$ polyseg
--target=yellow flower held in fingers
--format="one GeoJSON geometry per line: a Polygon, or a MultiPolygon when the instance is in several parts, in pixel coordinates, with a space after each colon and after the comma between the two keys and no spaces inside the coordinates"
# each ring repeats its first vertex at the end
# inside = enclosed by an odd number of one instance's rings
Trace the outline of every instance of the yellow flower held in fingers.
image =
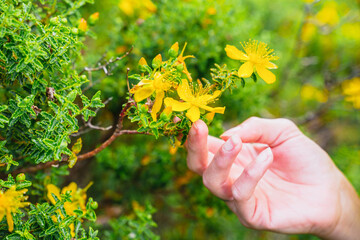
{"type": "Polygon", "coordinates": [[[168,91],[171,87],[173,83],[167,80],[166,79],[161,73],[157,72],[154,76],[154,80],[149,80],[145,79],[141,81],[141,82],[129,91],[134,94],[134,98],[136,102],[139,102],[149,97],[155,92],[156,96],[155,101],[152,108],[151,113],[153,120],[156,121],[157,119],[157,114],[160,110],[162,106],[163,100],[165,95],[165,91],[168,91]]]}
{"type": "Polygon", "coordinates": [[[267,44],[255,40],[251,40],[245,43],[241,43],[243,48],[245,52],[241,51],[234,46],[230,45],[226,46],[225,50],[228,56],[229,57],[236,60],[244,61],[244,64],[240,68],[238,72],[239,77],[244,77],[242,78],[250,77],[253,73],[255,69],[258,74],[266,83],[270,84],[275,82],[276,78],[274,74],[267,69],[275,69],[278,67],[270,61],[275,60],[279,58],[273,54],[273,50],[268,48],[267,44]]]}
{"type": "Polygon", "coordinates": [[[181,102],[169,97],[164,100],[165,105],[172,108],[173,111],[183,111],[187,110],[186,115],[189,119],[193,122],[197,121],[200,117],[200,108],[212,112],[219,113],[223,114],[225,110],[225,107],[215,107],[215,108],[207,106],[209,103],[214,102],[221,93],[219,90],[215,91],[211,94],[209,92],[210,88],[202,88],[201,84],[199,84],[199,89],[196,93],[191,89],[187,80],[183,79],[181,84],[177,87],[177,92],[179,96],[184,102],[181,102]]]}

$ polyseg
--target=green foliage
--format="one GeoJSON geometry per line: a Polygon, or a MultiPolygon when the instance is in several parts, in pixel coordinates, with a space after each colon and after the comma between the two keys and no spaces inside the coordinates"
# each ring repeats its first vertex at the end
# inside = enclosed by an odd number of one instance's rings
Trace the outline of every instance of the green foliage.
{"type": "MultiPolygon", "coordinates": [[[[223,93],[216,106],[226,106],[225,115],[217,114],[209,127],[212,135],[219,136],[225,128],[234,126],[252,115],[271,118],[276,117],[291,117],[302,129],[331,154],[335,162],[359,191],[359,111],[343,97],[343,81],[359,77],[360,58],[353,52],[360,47],[357,28],[360,19],[358,2],[351,0],[339,2],[335,5],[338,21],[322,19],[318,15],[332,0],[327,0],[307,4],[302,1],[230,0],[213,1],[199,0],[185,1],[153,0],[154,5],[135,8],[132,14],[119,7],[124,0],[56,0],[1,0],[0,5],[0,186],[1,195],[14,188],[28,197],[31,204],[11,212],[15,229],[10,233],[7,216],[0,220],[0,239],[9,239],[172,239],[314,239],[310,236],[284,236],[247,229],[239,225],[238,220],[226,207],[222,201],[214,197],[203,186],[201,179],[187,170],[185,152],[175,139],[181,133],[185,142],[191,123],[184,112],[158,112],[155,122],[151,112],[156,94],[134,104],[134,93],[128,94],[127,77],[131,88],[161,69],[172,72],[172,81],[176,84],[167,96],[176,98],[176,87],[186,76],[183,65],[173,66],[179,52],[169,48],[174,42],[188,43],[186,53],[197,56],[186,60],[187,67],[193,79],[192,89],[212,85],[223,93]],[[279,69],[274,71],[278,80],[272,85],[267,85],[254,74],[249,78],[239,78],[236,74],[240,64],[226,56],[224,49],[227,44],[236,45],[249,39],[259,40],[267,43],[279,57],[279,69]],[[67,205],[76,203],[72,192],[60,192],[55,204],[49,198],[48,185],[62,186],[76,181],[81,187],[86,185],[92,180],[95,184],[86,192],[76,192],[85,199],[85,207],[75,206],[73,211],[66,212],[67,205]],[[116,135],[117,140],[96,155],[94,161],[80,161],[87,154],[108,141],[119,125],[127,129],[155,136],[116,135]],[[166,63],[150,60],[159,53],[166,57],[166,63]],[[148,60],[149,65],[137,68],[141,56],[148,60]],[[128,210],[134,201],[146,206],[128,210]],[[124,121],[119,121],[119,112],[129,106],[129,111],[123,112],[124,121]],[[85,30],[79,27],[81,17],[87,24],[85,30]],[[121,58],[133,46],[133,50],[127,57],[121,58]],[[162,135],[171,138],[172,147],[162,135]],[[99,12],[99,19],[94,20],[94,12],[99,12]],[[25,169],[26,177],[20,174],[25,169]],[[106,106],[101,99],[107,99],[106,106]]],[[[203,111],[200,119],[210,122],[203,111]]],[[[136,1],[143,4],[148,1],[136,1]]]]}
{"type": "Polygon", "coordinates": [[[105,231],[104,235],[104,239],[114,240],[119,239],[140,239],[138,240],[152,239],[156,240],[161,239],[151,231],[151,227],[156,227],[157,225],[152,219],[152,215],[155,210],[151,205],[146,205],[146,209],[135,209],[135,216],[126,216],[111,220],[109,223],[112,231],[105,231]]]}

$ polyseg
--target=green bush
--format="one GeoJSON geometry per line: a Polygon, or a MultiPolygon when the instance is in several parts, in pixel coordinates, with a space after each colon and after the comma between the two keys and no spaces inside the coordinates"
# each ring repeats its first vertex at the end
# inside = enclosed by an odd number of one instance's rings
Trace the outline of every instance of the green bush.
{"type": "MultiPolygon", "coordinates": [[[[355,52],[360,46],[358,31],[360,27],[359,3],[353,0],[337,3],[333,1],[305,1],[227,0],[215,1],[195,0],[187,1],[153,0],[138,1],[132,0],[1,0],[0,6],[0,239],[190,239],[278,239],[278,234],[245,229],[222,201],[214,197],[203,187],[201,179],[187,169],[185,152],[180,145],[185,139],[192,123],[198,116],[209,124],[211,134],[218,136],[227,128],[234,126],[252,115],[264,117],[287,117],[293,120],[309,135],[331,154],[335,162],[359,190],[359,115],[360,102],[359,93],[355,91],[360,85],[360,57],[355,52]],[[279,58],[276,62],[280,69],[273,71],[277,80],[273,85],[266,84],[257,73],[245,79],[237,74],[241,63],[226,56],[225,45],[233,45],[240,49],[250,38],[266,42],[279,58]],[[192,102],[179,96],[179,88],[185,88],[188,82],[191,97],[208,94],[214,97],[190,114],[190,107],[180,112],[175,109],[174,101],[192,102]],[[171,83],[159,93],[153,85],[159,76],[171,83]],[[150,86],[152,92],[143,93],[144,88],[150,86]],[[214,111],[221,113],[224,105],[226,113],[213,115],[214,111]],[[181,56],[196,55],[183,61],[181,56]]],[[[311,236],[281,236],[285,239],[311,239],[311,236]]]]}

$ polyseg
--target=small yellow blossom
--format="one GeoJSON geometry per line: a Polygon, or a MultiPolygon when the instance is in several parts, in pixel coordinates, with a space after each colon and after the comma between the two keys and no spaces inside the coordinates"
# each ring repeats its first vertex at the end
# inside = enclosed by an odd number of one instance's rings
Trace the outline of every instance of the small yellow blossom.
{"type": "Polygon", "coordinates": [[[223,114],[225,110],[225,107],[215,107],[215,108],[207,106],[210,103],[216,100],[216,99],[222,92],[218,90],[213,92],[213,94],[209,94],[209,88],[202,88],[201,84],[199,84],[199,89],[196,93],[191,89],[187,80],[183,79],[181,83],[177,89],[178,96],[185,102],[181,102],[169,97],[165,98],[164,102],[166,106],[171,106],[173,111],[183,111],[187,110],[186,116],[193,122],[197,121],[200,117],[200,108],[212,112],[219,113],[223,114]]]}
{"type": "Polygon", "coordinates": [[[145,19],[151,15],[153,13],[157,11],[157,8],[155,4],[150,0],[140,0],[142,1],[136,0],[121,0],[118,5],[122,12],[131,17],[131,16],[138,15],[139,18],[145,19]]]}
{"type": "Polygon", "coordinates": [[[335,1],[329,1],[331,2],[326,2],[321,10],[317,13],[316,18],[319,23],[323,25],[326,24],[332,26],[336,25],[339,21],[339,17],[337,8],[339,7],[335,1]]]}
{"type": "Polygon", "coordinates": [[[270,84],[275,82],[276,78],[274,74],[266,69],[275,69],[278,67],[273,63],[269,61],[273,60],[277,60],[279,58],[273,54],[273,50],[268,48],[267,44],[254,40],[241,44],[245,52],[241,51],[234,46],[230,45],[226,46],[225,50],[228,56],[229,57],[236,60],[244,61],[245,63],[240,66],[238,73],[239,77],[245,77],[243,78],[250,77],[253,73],[255,69],[258,74],[266,83],[270,84]]]}
{"type": "Polygon", "coordinates": [[[175,141],[174,145],[170,145],[169,152],[171,155],[175,155],[181,145],[181,142],[179,140],[175,139],[175,141]]]}
{"type": "Polygon", "coordinates": [[[79,29],[85,32],[87,29],[87,21],[83,18],[81,18],[80,21],[78,28],[79,29]]]}
{"type": "Polygon", "coordinates": [[[148,155],[144,156],[141,160],[141,162],[140,162],[142,166],[144,166],[148,165],[151,161],[151,157],[148,155]]]}
{"type": "Polygon", "coordinates": [[[213,7],[211,7],[207,9],[207,14],[211,15],[215,15],[217,12],[217,10],[213,7]]]}
{"type": "Polygon", "coordinates": [[[301,29],[301,35],[300,33],[301,40],[305,41],[303,42],[308,42],[313,39],[316,34],[317,30],[317,26],[313,23],[310,21],[306,21],[303,25],[301,29]]]}
{"type": "Polygon", "coordinates": [[[183,70],[183,74],[184,72],[187,76],[190,82],[192,81],[192,78],[190,73],[189,72],[185,63],[185,59],[190,58],[196,58],[193,55],[183,56],[185,49],[187,45],[187,44],[186,42],[182,50],[182,51],[178,57],[177,58],[176,65],[183,65],[184,69],[183,70]]]}
{"type": "Polygon", "coordinates": [[[356,77],[346,81],[342,84],[343,92],[344,96],[345,94],[345,100],[352,103],[355,109],[360,109],[360,77],[356,77]]]}
{"type": "Polygon", "coordinates": [[[96,13],[91,14],[89,18],[89,19],[93,21],[97,21],[99,18],[99,12],[94,12],[96,13]]]}
{"type": "MultiPolygon", "coordinates": [[[[77,214],[73,211],[80,208],[82,211],[86,212],[86,199],[87,197],[86,192],[90,187],[93,183],[91,182],[83,189],[78,188],[76,183],[72,182],[67,186],[65,187],[61,190],[61,194],[64,194],[69,191],[71,196],[70,200],[72,201],[70,202],[65,202],[64,205],[65,210],[67,215],[74,216],[77,214]]],[[[53,193],[59,200],[60,198],[60,189],[56,186],[52,184],[48,184],[47,186],[46,184],[47,192],[47,196],[51,203],[55,205],[57,203],[52,195],[53,193]]],[[[70,224],[71,234],[73,238],[75,235],[74,228],[74,224],[70,224]]],[[[53,217],[53,220],[56,221],[56,217],[53,217]]],[[[60,211],[59,212],[62,217],[63,217],[60,211]]]]}
{"type": "Polygon", "coordinates": [[[196,178],[196,174],[193,172],[189,170],[184,174],[184,175],[180,177],[175,180],[175,184],[176,188],[178,188],[189,183],[195,176],[196,178]]]}
{"type": "Polygon", "coordinates": [[[359,42],[357,43],[360,43],[360,22],[355,22],[353,23],[346,23],[341,26],[341,32],[343,36],[349,39],[355,40],[359,42]]]}
{"type": "Polygon", "coordinates": [[[328,99],[328,97],[327,92],[316,88],[313,86],[309,84],[305,84],[302,88],[300,94],[300,95],[303,100],[315,100],[321,103],[325,103],[328,99]]]}
{"type": "Polygon", "coordinates": [[[23,189],[18,191],[16,190],[16,186],[12,186],[12,187],[5,191],[6,192],[0,191],[0,222],[6,214],[6,216],[8,227],[9,232],[12,232],[14,229],[14,224],[12,216],[12,213],[15,213],[19,211],[18,209],[21,208],[28,206],[29,204],[28,202],[24,202],[27,198],[27,197],[23,195],[27,192],[27,189],[23,189]]]}
{"type": "Polygon", "coordinates": [[[172,84],[172,82],[168,81],[161,73],[157,72],[156,72],[153,80],[144,79],[140,83],[130,90],[131,91],[129,92],[134,94],[134,98],[136,102],[139,102],[149,97],[155,92],[156,94],[155,101],[152,108],[151,113],[153,119],[155,122],[157,118],[157,114],[160,110],[162,106],[163,100],[165,95],[165,91],[167,91],[171,88],[172,84]]]}

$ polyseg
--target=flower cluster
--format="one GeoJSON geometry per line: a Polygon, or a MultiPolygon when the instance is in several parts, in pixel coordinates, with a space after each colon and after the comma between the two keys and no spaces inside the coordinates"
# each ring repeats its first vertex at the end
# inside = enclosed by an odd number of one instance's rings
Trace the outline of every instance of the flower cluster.
{"type": "Polygon", "coordinates": [[[15,185],[14,185],[4,192],[0,190],[0,221],[2,220],[5,215],[7,220],[8,225],[8,229],[11,233],[14,229],[14,223],[13,219],[12,214],[18,212],[20,207],[21,208],[28,206],[29,204],[28,202],[24,202],[27,198],[27,197],[23,195],[27,192],[27,189],[17,190],[15,185]]]}
{"type": "Polygon", "coordinates": [[[139,62],[139,67],[142,74],[130,76],[130,79],[134,79],[138,81],[130,90],[130,98],[134,100],[134,111],[129,113],[129,116],[132,121],[138,121],[141,127],[140,130],[152,132],[156,137],[160,134],[167,135],[176,135],[187,132],[191,123],[196,121],[201,118],[210,122],[215,113],[224,113],[226,107],[213,107],[209,105],[215,102],[224,90],[219,90],[220,84],[203,84],[200,80],[194,81],[184,60],[195,57],[191,55],[184,56],[186,44],[179,54],[179,45],[176,41],[168,51],[169,59],[164,61],[160,54],[154,58],[150,67],[145,59],[141,58],[139,62]]]}
{"type": "Polygon", "coordinates": [[[194,80],[189,71],[185,61],[190,58],[194,58],[193,55],[184,55],[186,43],[179,54],[179,45],[176,41],[168,51],[169,59],[164,61],[160,53],[153,59],[150,67],[144,58],[139,59],[139,67],[141,74],[130,75],[128,79],[136,81],[131,89],[129,89],[129,99],[130,109],[127,113],[132,122],[138,122],[139,126],[138,132],[143,132],[154,135],[157,137],[161,135],[169,136],[175,144],[175,136],[182,135],[184,141],[188,133],[192,123],[200,119],[208,123],[212,121],[215,113],[223,114],[226,108],[222,106],[217,106],[216,102],[223,92],[232,87],[236,88],[239,81],[244,88],[245,84],[244,77],[253,77],[256,81],[255,71],[266,83],[273,83],[275,80],[275,75],[266,69],[273,69],[278,67],[270,61],[278,59],[264,42],[250,41],[243,44],[244,52],[240,51],[234,46],[227,45],[225,50],[230,58],[246,62],[238,69],[229,70],[226,65],[222,66],[215,64],[216,68],[211,69],[211,81],[203,78],[202,80],[194,80]]]}

